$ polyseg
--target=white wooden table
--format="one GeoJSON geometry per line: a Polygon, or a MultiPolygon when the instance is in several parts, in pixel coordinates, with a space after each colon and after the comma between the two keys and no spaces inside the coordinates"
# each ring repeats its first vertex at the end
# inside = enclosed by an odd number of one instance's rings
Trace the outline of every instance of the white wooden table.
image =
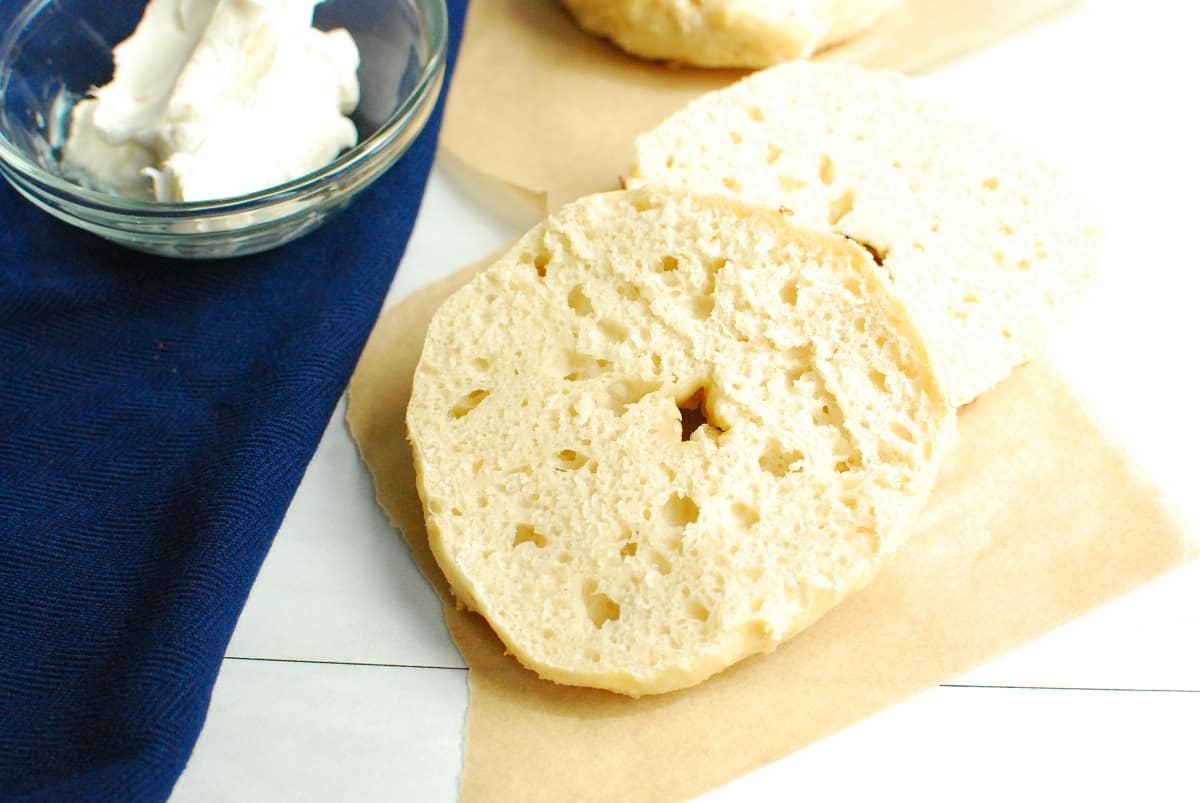
{"type": "MultiPolygon", "coordinates": [[[[1193,3],[1097,1],[921,79],[931,92],[1030,143],[1094,195],[1108,222],[1104,280],[1081,314],[1057,334],[1050,354],[1100,416],[1180,508],[1193,535],[1200,534],[1200,256],[1200,128],[1193,119],[1200,68],[1193,3]]],[[[465,665],[447,637],[439,604],[373,500],[372,486],[344,425],[342,408],[332,420],[252,593],[219,676],[206,726],[172,801],[453,801],[461,759],[461,732],[467,700],[465,665]]],[[[1019,650],[709,794],[705,801],[855,800],[859,799],[1200,801],[1200,565],[1197,561],[1019,650]]],[[[390,296],[392,300],[507,243],[526,224],[492,207],[437,169],[432,178],[414,236],[390,296]]]]}

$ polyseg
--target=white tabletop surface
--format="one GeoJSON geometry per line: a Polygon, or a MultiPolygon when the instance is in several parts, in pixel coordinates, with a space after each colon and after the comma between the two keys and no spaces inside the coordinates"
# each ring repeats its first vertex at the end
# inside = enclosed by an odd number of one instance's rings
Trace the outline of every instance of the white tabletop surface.
{"type": "MultiPolygon", "coordinates": [[[[1094,2],[921,79],[931,92],[1026,141],[1093,194],[1108,223],[1103,280],[1079,315],[1057,333],[1050,354],[1105,423],[1179,507],[1192,534],[1200,533],[1200,420],[1196,374],[1200,368],[1200,200],[1200,128],[1193,117],[1200,67],[1190,2],[1094,2]]],[[[371,483],[346,429],[343,402],[331,422],[268,557],[228,649],[197,747],[172,801],[453,801],[456,795],[467,694],[465,665],[447,636],[438,601],[374,502],[371,483]]],[[[1200,801],[1200,563],[1196,561],[1016,651],[711,793],[705,802],[858,799],[1200,801]]],[[[493,250],[514,237],[528,221],[490,205],[436,168],[390,301],[493,250]]]]}

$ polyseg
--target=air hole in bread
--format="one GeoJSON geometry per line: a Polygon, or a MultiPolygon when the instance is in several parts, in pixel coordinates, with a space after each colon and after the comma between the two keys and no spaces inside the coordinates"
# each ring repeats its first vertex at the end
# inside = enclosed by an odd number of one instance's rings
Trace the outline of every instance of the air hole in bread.
{"type": "Polygon", "coordinates": [[[564,449],[555,454],[555,460],[559,470],[576,470],[587,464],[589,460],[588,456],[571,449],[564,449]]]}
{"type": "Polygon", "coordinates": [[[728,258],[721,257],[717,257],[706,260],[705,265],[706,277],[709,285],[706,288],[706,292],[714,292],[716,276],[729,262],[728,258]]]}
{"type": "Polygon", "coordinates": [[[993,261],[999,266],[1004,266],[1006,263],[1006,259],[1005,255],[1001,252],[998,251],[993,253],[993,261]]]}
{"type": "Polygon", "coordinates": [[[825,387],[823,380],[818,376],[818,388],[819,398],[823,397],[825,401],[821,405],[818,411],[813,416],[813,423],[820,425],[827,425],[842,428],[845,418],[841,407],[825,387]]]}
{"type": "Polygon", "coordinates": [[[576,314],[580,316],[587,316],[593,314],[593,307],[590,300],[584,291],[581,285],[576,285],[568,292],[567,302],[570,309],[576,314]]]}
{"type": "Polygon", "coordinates": [[[735,145],[742,143],[743,139],[742,135],[736,131],[730,131],[730,137],[731,143],[735,145]]]}
{"type": "Polygon", "coordinates": [[[477,371],[484,372],[488,370],[490,366],[490,362],[487,359],[476,357],[471,362],[473,368],[477,371]]]}
{"type": "Polygon", "coordinates": [[[748,567],[744,570],[744,574],[750,581],[755,582],[761,579],[764,574],[764,568],[760,565],[754,565],[748,567]]]}
{"type": "Polygon", "coordinates": [[[636,541],[630,540],[622,546],[619,553],[623,559],[627,558],[636,557],[638,550],[638,545],[636,541]]]}
{"type": "Polygon", "coordinates": [[[759,458],[759,465],[762,470],[778,477],[782,477],[791,471],[803,472],[805,456],[799,449],[784,449],[779,440],[771,439],[767,444],[759,458]]]}
{"type": "Polygon", "coordinates": [[[984,189],[991,190],[993,191],[998,189],[1000,183],[998,177],[992,177],[982,181],[982,185],[984,189]]]}
{"type": "Polygon", "coordinates": [[[692,394],[681,401],[677,399],[676,404],[679,410],[681,426],[680,432],[682,441],[688,441],[692,439],[693,434],[703,426],[708,426],[719,432],[723,433],[724,429],[713,421],[707,403],[707,389],[703,385],[695,390],[692,394]]]}
{"type": "Polygon", "coordinates": [[[683,555],[683,542],[682,531],[676,531],[666,535],[663,541],[663,545],[672,552],[679,555],[683,555]]]}
{"type": "Polygon", "coordinates": [[[489,395],[489,391],[482,389],[476,389],[460,398],[450,410],[450,416],[455,419],[461,419],[477,408],[480,403],[489,395]]]}
{"type": "Polygon", "coordinates": [[[550,254],[545,251],[537,253],[533,260],[533,264],[539,278],[545,278],[547,271],[547,267],[551,259],[550,254]]]}
{"type": "Polygon", "coordinates": [[[853,210],[855,201],[855,192],[851,189],[847,189],[841,195],[830,201],[828,211],[828,222],[831,226],[837,224],[853,210]]]}
{"type": "Polygon", "coordinates": [[[699,517],[699,508],[693,499],[689,496],[677,493],[668,498],[661,510],[663,519],[668,525],[679,528],[683,528],[697,521],[699,517]]]}
{"type": "Polygon", "coordinates": [[[568,552],[564,551],[557,554],[557,559],[560,564],[568,564],[572,562],[572,555],[568,552]]]}
{"type": "Polygon", "coordinates": [[[973,304],[977,304],[981,302],[977,294],[969,293],[962,298],[962,303],[973,304]]]}
{"type": "Polygon", "coordinates": [[[594,626],[598,629],[604,626],[607,622],[619,619],[620,615],[620,605],[607,595],[598,591],[598,583],[594,580],[587,580],[584,585],[584,602],[587,613],[594,626]]]}
{"type": "Polygon", "coordinates": [[[1031,264],[1028,259],[1022,258],[1017,264],[1018,269],[1023,270],[1031,270],[1031,264]]]}
{"type": "Polygon", "coordinates": [[[1015,232],[1013,227],[1008,225],[1002,225],[998,228],[1000,228],[1001,233],[1007,236],[1013,236],[1015,232]]]}
{"type": "Polygon", "coordinates": [[[635,211],[639,213],[647,212],[659,208],[656,204],[652,202],[649,195],[645,193],[638,193],[631,199],[631,204],[635,211]]]}
{"type": "Polygon", "coordinates": [[[779,176],[777,182],[780,190],[786,192],[796,191],[807,187],[807,182],[801,179],[791,176],[779,176]]]}
{"type": "Polygon", "coordinates": [[[915,443],[915,438],[911,429],[898,422],[893,422],[890,427],[892,433],[907,443],[915,443]]]}
{"type": "Polygon", "coordinates": [[[748,529],[752,527],[760,521],[760,516],[758,511],[752,507],[742,502],[738,502],[733,504],[731,509],[734,517],[738,524],[743,529],[748,529]]]}
{"type": "Polygon", "coordinates": [[[679,265],[678,259],[670,254],[662,258],[659,265],[660,271],[665,273],[674,271],[678,269],[679,265]]]}
{"type": "Polygon", "coordinates": [[[702,622],[707,622],[710,617],[710,612],[708,608],[699,602],[692,601],[688,604],[687,613],[690,618],[702,622]]]}
{"type": "Polygon", "coordinates": [[[620,343],[626,341],[629,336],[629,329],[624,325],[616,321],[609,319],[604,319],[599,322],[597,326],[602,335],[613,343],[620,343]]]}
{"type": "Polygon", "coordinates": [[[788,349],[780,355],[780,362],[783,369],[783,375],[790,382],[799,382],[813,370],[813,356],[811,346],[788,349]]]}
{"type": "Polygon", "coordinates": [[[565,369],[569,372],[564,375],[564,379],[568,381],[579,381],[594,378],[608,371],[611,367],[611,361],[600,358],[596,358],[570,351],[564,353],[565,369]]]}
{"type": "Polygon", "coordinates": [[[836,179],[836,172],[834,164],[830,156],[826,154],[822,156],[819,168],[819,175],[821,182],[827,186],[831,186],[836,179]]]}
{"type": "Polygon", "coordinates": [[[862,456],[861,451],[855,450],[846,460],[838,462],[835,467],[838,473],[847,473],[854,469],[858,469],[862,468],[862,456]]]}
{"type": "Polygon", "coordinates": [[[796,280],[789,280],[782,285],[779,292],[780,300],[785,304],[792,306],[796,305],[798,301],[798,286],[796,280]]]}
{"type": "Polygon", "coordinates": [[[730,176],[722,177],[722,185],[731,192],[738,193],[742,190],[742,184],[735,178],[730,176]]]}
{"type": "Polygon", "coordinates": [[[656,550],[651,552],[650,556],[652,565],[659,574],[666,575],[670,574],[673,567],[669,559],[659,551],[656,550]]]}
{"type": "Polygon", "coordinates": [[[639,299],[641,295],[640,287],[628,281],[622,281],[616,290],[620,297],[628,301],[635,301],[639,299]]]}
{"type": "Polygon", "coordinates": [[[609,398],[609,408],[618,413],[624,412],[625,407],[635,404],[662,387],[657,383],[653,382],[630,380],[622,380],[608,385],[607,394],[609,398]]]}
{"type": "Polygon", "coordinates": [[[712,313],[715,307],[715,298],[711,295],[706,294],[693,299],[691,303],[691,310],[693,317],[699,320],[703,320],[709,317],[712,313]]]}
{"type": "Polygon", "coordinates": [[[885,374],[875,369],[871,369],[869,372],[869,378],[873,385],[878,389],[882,391],[886,391],[886,378],[885,374]]]}
{"type": "Polygon", "coordinates": [[[773,164],[780,158],[783,152],[781,148],[770,142],[767,147],[766,160],[766,164],[773,164]]]}
{"type": "Polygon", "coordinates": [[[761,122],[765,120],[765,114],[761,107],[755,105],[748,108],[747,112],[750,119],[756,122],[761,122]]]}
{"type": "Polygon", "coordinates": [[[877,247],[865,242],[855,241],[869,253],[876,265],[883,265],[888,256],[890,249],[883,247],[877,247]]]}
{"type": "Polygon", "coordinates": [[[538,549],[544,548],[547,544],[547,540],[545,536],[537,532],[533,526],[529,524],[520,524],[516,528],[512,544],[514,548],[526,543],[531,543],[538,549]]]}

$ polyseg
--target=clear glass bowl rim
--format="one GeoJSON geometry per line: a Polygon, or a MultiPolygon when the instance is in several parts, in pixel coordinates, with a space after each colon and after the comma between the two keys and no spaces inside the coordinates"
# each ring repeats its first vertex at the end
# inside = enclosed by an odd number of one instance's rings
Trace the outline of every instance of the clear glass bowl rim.
{"type": "MultiPolygon", "coordinates": [[[[209,201],[181,202],[143,201],[85,188],[47,170],[29,159],[0,132],[0,159],[30,179],[60,194],[114,214],[169,218],[190,217],[199,214],[249,211],[318,190],[327,180],[369,159],[405,130],[411,113],[425,100],[430,87],[440,79],[448,45],[448,21],[445,0],[414,0],[414,5],[424,9],[429,30],[431,54],[412,90],[391,116],[372,134],[328,164],[296,179],[248,194],[209,201]]],[[[31,17],[56,0],[30,0],[14,17],[13,23],[0,39],[0,52],[7,51],[31,17]]]]}

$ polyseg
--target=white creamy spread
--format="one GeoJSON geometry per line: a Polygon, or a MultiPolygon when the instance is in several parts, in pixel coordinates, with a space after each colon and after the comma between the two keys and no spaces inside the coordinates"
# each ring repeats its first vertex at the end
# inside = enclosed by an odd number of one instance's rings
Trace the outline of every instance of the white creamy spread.
{"type": "Polygon", "coordinates": [[[64,164],[84,172],[96,188],[135,198],[163,201],[198,201],[225,198],[261,190],[299,177],[333,160],[340,151],[357,143],[356,129],[347,116],[358,105],[358,52],[351,35],[343,29],[324,33],[312,27],[313,11],[320,0],[151,0],[134,34],[114,49],[115,74],[113,80],[76,104],[63,154],[64,164]]]}

